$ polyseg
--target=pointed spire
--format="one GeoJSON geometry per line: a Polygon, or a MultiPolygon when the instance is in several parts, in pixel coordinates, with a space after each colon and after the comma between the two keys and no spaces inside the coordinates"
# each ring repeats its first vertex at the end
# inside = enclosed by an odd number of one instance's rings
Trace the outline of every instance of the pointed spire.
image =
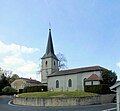
{"type": "Polygon", "coordinates": [[[47,46],[45,55],[41,58],[43,59],[44,58],[52,57],[56,59],[57,59],[56,54],[55,56],[54,51],[52,39],[51,29],[49,29],[49,33],[48,38],[47,46]]]}
{"type": "Polygon", "coordinates": [[[47,54],[51,53],[54,54],[53,42],[52,41],[51,29],[49,29],[49,33],[47,46],[46,53],[47,54]]]}

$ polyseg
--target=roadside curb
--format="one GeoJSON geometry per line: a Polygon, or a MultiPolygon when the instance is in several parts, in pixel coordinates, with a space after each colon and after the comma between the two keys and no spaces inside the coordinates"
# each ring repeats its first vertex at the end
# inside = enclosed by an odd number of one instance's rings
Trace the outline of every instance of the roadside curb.
{"type": "Polygon", "coordinates": [[[8,103],[8,105],[13,106],[17,106],[19,105],[14,105],[13,102],[13,100],[10,100],[8,103]]]}

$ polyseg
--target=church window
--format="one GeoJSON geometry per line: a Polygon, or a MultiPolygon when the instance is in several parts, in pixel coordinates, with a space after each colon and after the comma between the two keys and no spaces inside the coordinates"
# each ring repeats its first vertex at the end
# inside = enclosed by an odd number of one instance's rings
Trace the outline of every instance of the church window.
{"type": "Polygon", "coordinates": [[[56,80],[56,88],[59,88],[59,82],[60,81],[56,80]]]}
{"type": "Polygon", "coordinates": [[[55,60],[54,62],[54,67],[55,65],[55,60]]]}
{"type": "Polygon", "coordinates": [[[46,60],[45,64],[47,68],[47,66],[48,62],[46,60]]]}
{"type": "Polygon", "coordinates": [[[68,81],[68,87],[72,87],[72,80],[70,78],[68,81]]]}

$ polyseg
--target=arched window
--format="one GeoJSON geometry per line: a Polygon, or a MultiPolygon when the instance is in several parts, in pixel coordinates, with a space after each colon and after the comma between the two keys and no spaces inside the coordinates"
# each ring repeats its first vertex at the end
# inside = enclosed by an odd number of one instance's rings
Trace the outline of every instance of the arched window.
{"type": "Polygon", "coordinates": [[[45,64],[47,68],[47,66],[48,62],[46,60],[45,64]]]}
{"type": "Polygon", "coordinates": [[[70,78],[68,81],[68,87],[72,87],[72,80],[70,78]]]}
{"type": "Polygon", "coordinates": [[[54,62],[54,67],[55,65],[55,60],[54,62]]]}
{"type": "Polygon", "coordinates": [[[59,88],[59,82],[60,81],[56,80],[56,88],[59,88]]]}

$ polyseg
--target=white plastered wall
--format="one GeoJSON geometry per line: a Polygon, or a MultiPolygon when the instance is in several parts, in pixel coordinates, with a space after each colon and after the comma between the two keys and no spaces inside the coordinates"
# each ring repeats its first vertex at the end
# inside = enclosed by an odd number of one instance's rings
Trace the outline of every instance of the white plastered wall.
{"type": "MultiPolygon", "coordinates": [[[[67,75],[60,76],[48,77],[48,90],[58,91],[62,91],[63,89],[63,91],[70,90],[68,91],[73,90],[84,90],[84,79],[89,77],[93,74],[97,74],[95,75],[100,76],[100,71],[94,71],[90,72],[87,72],[75,74],[67,75]],[[68,87],[68,80],[71,79],[72,81],[72,87],[68,87]],[[59,82],[59,88],[56,88],[56,80],[60,81],[59,82]]],[[[94,84],[98,84],[96,81],[94,84]]]]}

